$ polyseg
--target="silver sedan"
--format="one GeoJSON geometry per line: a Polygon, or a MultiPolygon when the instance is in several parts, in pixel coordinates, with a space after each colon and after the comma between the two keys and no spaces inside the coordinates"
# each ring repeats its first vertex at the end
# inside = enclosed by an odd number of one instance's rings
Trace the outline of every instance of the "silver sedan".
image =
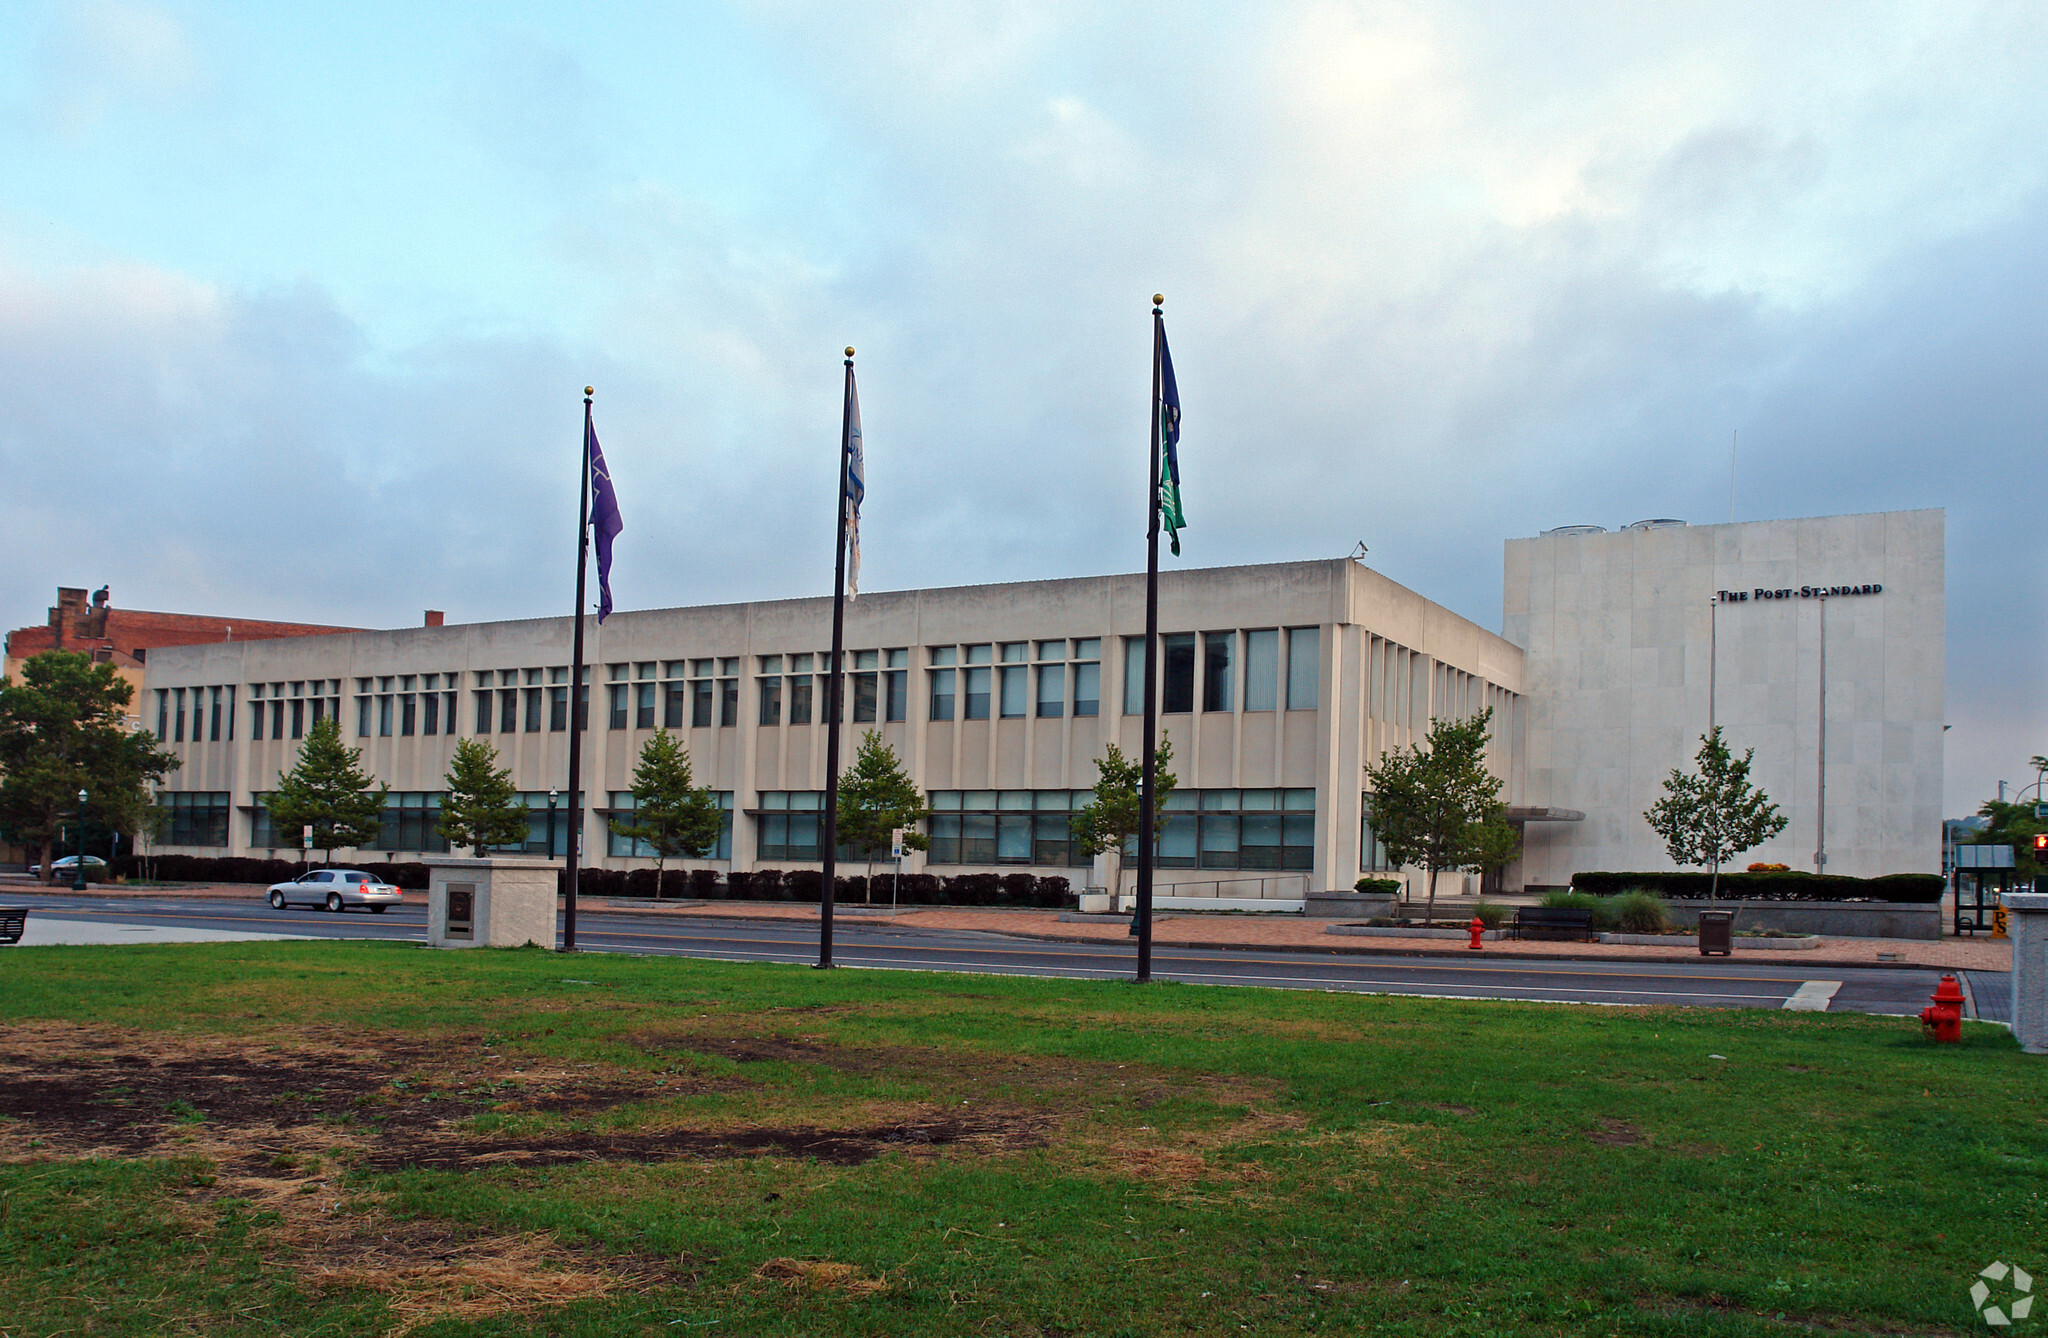
{"type": "Polygon", "coordinates": [[[351,906],[366,906],[375,913],[382,913],[391,905],[402,903],[402,891],[365,872],[345,869],[324,869],[311,871],[293,880],[272,885],[266,893],[271,908],[282,909],[296,903],[323,907],[330,912],[339,912],[351,906]]]}

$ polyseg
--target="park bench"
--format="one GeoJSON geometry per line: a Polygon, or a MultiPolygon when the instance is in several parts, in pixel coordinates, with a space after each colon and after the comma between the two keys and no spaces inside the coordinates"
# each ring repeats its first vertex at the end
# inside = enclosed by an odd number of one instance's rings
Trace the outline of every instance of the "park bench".
{"type": "Polygon", "coordinates": [[[1543,907],[1516,907],[1511,930],[1512,937],[1519,939],[1562,939],[1593,941],[1592,912],[1579,909],[1543,907]]]}
{"type": "Polygon", "coordinates": [[[16,944],[23,935],[28,908],[22,907],[8,908],[0,906],[0,944],[16,944]]]}

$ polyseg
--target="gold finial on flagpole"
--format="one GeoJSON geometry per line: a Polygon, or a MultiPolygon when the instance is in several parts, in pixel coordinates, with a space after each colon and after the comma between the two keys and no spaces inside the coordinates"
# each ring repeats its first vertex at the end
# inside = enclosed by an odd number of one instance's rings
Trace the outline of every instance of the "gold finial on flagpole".
{"type": "Polygon", "coordinates": [[[852,346],[847,346],[845,350],[845,355],[848,359],[854,357],[855,353],[855,348],[852,346]]]}
{"type": "Polygon", "coordinates": [[[1164,298],[1162,294],[1154,293],[1152,301],[1155,308],[1163,307],[1164,298]]]}
{"type": "Polygon", "coordinates": [[[585,396],[590,396],[594,395],[594,387],[590,386],[585,386],[585,396]]]}

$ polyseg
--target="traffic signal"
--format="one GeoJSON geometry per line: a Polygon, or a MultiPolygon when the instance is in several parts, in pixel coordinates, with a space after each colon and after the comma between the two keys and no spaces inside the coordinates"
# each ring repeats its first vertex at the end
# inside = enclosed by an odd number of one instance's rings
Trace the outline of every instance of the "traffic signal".
{"type": "Polygon", "coordinates": [[[2037,859],[2048,859],[2048,832],[2034,834],[2033,840],[2033,851],[2037,859]]]}

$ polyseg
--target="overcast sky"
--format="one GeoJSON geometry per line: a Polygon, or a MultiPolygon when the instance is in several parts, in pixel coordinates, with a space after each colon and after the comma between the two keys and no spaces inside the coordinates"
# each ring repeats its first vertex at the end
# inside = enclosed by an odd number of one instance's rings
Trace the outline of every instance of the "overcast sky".
{"type": "Polygon", "coordinates": [[[870,590],[1141,568],[1149,293],[1164,290],[1185,411],[1187,562],[1202,565],[1340,556],[1364,538],[1380,571],[1497,630],[1503,539],[1563,523],[1728,518],[1730,432],[1740,429],[1733,502],[1738,520],[1942,505],[1948,509],[1948,811],[1963,814],[2047,747],[2043,432],[2048,396],[2048,6],[2013,4],[1474,3],[1034,4],[143,3],[18,1],[0,16],[0,624],[39,623],[57,585],[111,586],[123,606],[384,626],[558,614],[569,603],[581,386],[596,383],[598,422],[626,513],[614,584],[622,608],[826,593],[843,345],[858,345],[869,473],[864,585],[870,590]]]}

